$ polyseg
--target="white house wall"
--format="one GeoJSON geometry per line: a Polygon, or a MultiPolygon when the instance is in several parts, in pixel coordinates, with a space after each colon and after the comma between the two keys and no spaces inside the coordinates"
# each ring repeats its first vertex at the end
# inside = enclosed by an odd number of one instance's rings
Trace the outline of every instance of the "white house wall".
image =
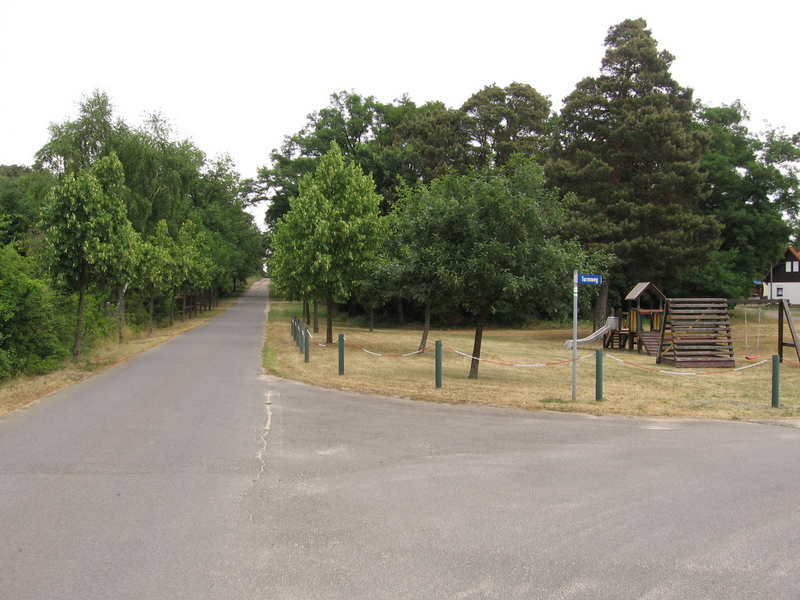
{"type": "Polygon", "coordinates": [[[768,290],[768,298],[774,300],[781,300],[785,299],[789,300],[791,304],[800,304],[800,282],[764,282],[768,290]]]}

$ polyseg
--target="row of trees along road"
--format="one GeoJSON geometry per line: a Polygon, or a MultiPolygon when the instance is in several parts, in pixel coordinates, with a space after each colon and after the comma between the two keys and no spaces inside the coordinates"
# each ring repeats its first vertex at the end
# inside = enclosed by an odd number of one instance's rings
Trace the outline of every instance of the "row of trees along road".
{"type": "Polygon", "coordinates": [[[0,249],[0,380],[20,372],[42,372],[54,367],[64,355],[80,356],[86,344],[111,333],[110,307],[114,307],[117,335],[121,340],[126,324],[152,331],[155,322],[172,320],[176,309],[198,311],[209,307],[221,293],[231,292],[262,269],[267,242],[245,209],[251,184],[241,181],[228,156],[210,160],[192,142],[175,138],[166,120],[155,114],[136,127],[115,118],[108,95],[97,91],[82,100],[77,118],[51,125],[49,141],[38,151],[34,167],[0,166],[0,249]]]}
{"type": "Polygon", "coordinates": [[[271,165],[259,171],[260,196],[270,201],[266,222],[273,236],[272,275],[291,297],[310,301],[325,298],[324,279],[309,266],[334,265],[312,242],[300,242],[300,229],[313,238],[334,228],[330,216],[346,228],[347,208],[319,210],[302,218],[294,210],[308,210],[315,173],[334,153],[341,164],[371,176],[379,201],[369,192],[371,210],[380,212],[372,243],[364,256],[353,253],[355,268],[338,277],[333,299],[357,301],[370,311],[398,297],[419,307],[428,329],[432,309],[443,319],[470,313],[476,320],[475,356],[479,356],[481,333],[489,315],[559,318],[569,313],[571,269],[597,269],[606,276],[593,305],[596,326],[638,280],[654,281],[669,294],[746,297],[796,235],[800,210],[800,137],[774,128],[756,134],[749,132],[747,110],[737,101],[718,107],[705,106],[670,75],[673,56],[659,48],[644,20],[627,20],[609,29],[599,76],[581,79],[557,114],[548,99],[528,84],[490,85],[474,94],[457,110],[435,101],[418,106],[407,96],[388,104],[351,92],[333,93],[330,106],[309,115],[307,125],[271,154],[271,165]]]}

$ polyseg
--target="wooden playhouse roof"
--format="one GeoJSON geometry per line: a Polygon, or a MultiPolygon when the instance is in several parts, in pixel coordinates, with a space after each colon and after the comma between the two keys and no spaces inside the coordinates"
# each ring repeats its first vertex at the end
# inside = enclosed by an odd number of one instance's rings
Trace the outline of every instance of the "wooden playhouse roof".
{"type": "Polygon", "coordinates": [[[667,298],[665,296],[653,282],[639,282],[628,294],[625,299],[627,301],[631,301],[639,299],[646,292],[663,299],[667,298]]]}

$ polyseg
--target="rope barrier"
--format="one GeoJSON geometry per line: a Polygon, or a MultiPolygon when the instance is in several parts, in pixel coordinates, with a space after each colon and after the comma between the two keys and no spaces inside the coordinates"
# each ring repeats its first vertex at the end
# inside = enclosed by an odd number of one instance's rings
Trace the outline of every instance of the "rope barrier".
{"type": "Polygon", "coordinates": [[[366,353],[379,357],[392,358],[400,358],[409,357],[414,355],[423,353],[428,350],[434,347],[433,345],[428,346],[420,350],[415,351],[403,354],[384,354],[373,352],[357,345],[351,342],[345,337],[344,339],[347,344],[366,353]]]}
{"type": "Polygon", "coordinates": [[[595,355],[593,354],[588,354],[576,359],[570,359],[547,363],[533,364],[521,364],[501,362],[472,356],[445,345],[444,348],[471,360],[476,360],[490,364],[505,366],[524,368],[531,368],[551,366],[562,364],[571,363],[575,361],[580,361],[595,355]]]}
{"type": "Polygon", "coordinates": [[[314,341],[314,342],[317,346],[325,348],[334,346],[338,343],[334,342],[327,344],[329,343],[321,343],[316,341],[313,335],[309,331],[309,338],[314,341]]]}
{"type": "Polygon", "coordinates": [[[653,372],[683,376],[702,376],[728,373],[740,371],[758,366],[770,362],[770,360],[763,360],[759,362],[732,369],[703,372],[686,372],[672,371],[661,369],[647,367],[626,361],[610,354],[604,354],[613,360],[632,367],[653,372]]]}

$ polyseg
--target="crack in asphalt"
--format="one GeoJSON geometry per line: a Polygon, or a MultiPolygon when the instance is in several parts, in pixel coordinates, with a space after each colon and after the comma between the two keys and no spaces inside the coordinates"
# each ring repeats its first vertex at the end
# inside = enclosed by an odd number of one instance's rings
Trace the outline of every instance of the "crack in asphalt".
{"type": "Polygon", "coordinates": [[[243,502],[250,494],[253,489],[258,483],[266,467],[266,461],[265,457],[272,420],[273,413],[271,408],[273,391],[269,389],[265,394],[266,422],[261,430],[261,434],[258,440],[260,446],[255,458],[259,462],[259,467],[246,490],[242,494],[238,503],[239,508],[247,513],[250,522],[254,522],[254,515],[252,511],[243,506],[243,502]]]}

